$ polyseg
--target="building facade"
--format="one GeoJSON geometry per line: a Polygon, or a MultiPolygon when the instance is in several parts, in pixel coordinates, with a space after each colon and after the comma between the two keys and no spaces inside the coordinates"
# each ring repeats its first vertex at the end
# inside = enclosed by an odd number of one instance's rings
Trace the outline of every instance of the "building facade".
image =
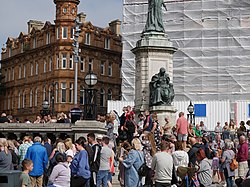
{"type": "Polygon", "coordinates": [[[74,76],[75,66],[78,65],[78,76],[77,103],[82,109],[84,105],[84,91],[87,87],[83,79],[90,70],[97,75],[98,83],[92,88],[97,89],[97,113],[106,113],[107,100],[116,100],[120,99],[121,91],[121,77],[120,75],[122,46],[120,32],[120,26],[121,22],[118,20],[112,21],[107,28],[102,28],[94,26],[85,20],[86,15],[82,13],[77,14],[77,7],[80,2],[79,0],[54,0],[56,7],[56,15],[55,24],[48,22],[44,23],[32,20],[28,22],[28,34],[21,32],[18,38],[7,38],[6,47],[2,49],[1,68],[4,77],[3,82],[6,88],[0,104],[1,111],[6,111],[6,113],[22,119],[28,118],[32,120],[39,114],[42,107],[42,102],[45,100],[49,101],[51,110],[56,111],[53,113],[64,112],[68,113],[74,106],[74,76]],[[75,21],[77,15],[82,23],[81,28],[81,32],[79,38],[79,63],[74,63],[73,52],[73,44],[75,21]]]}

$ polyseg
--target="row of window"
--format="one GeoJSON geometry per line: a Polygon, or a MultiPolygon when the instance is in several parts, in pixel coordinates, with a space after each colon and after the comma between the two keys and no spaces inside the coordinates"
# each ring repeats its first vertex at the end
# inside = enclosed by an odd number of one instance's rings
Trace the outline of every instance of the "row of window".
{"type": "MultiPolygon", "coordinates": [[[[67,84],[64,82],[61,83],[60,93],[59,92],[58,84],[56,82],[55,86],[55,90],[54,94],[52,85],[47,92],[45,87],[43,88],[42,95],[42,101],[46,100],[50,103],[52,102],[52,98],[53,98],[55,103],[73,103],[74,90],[73,88],[74,84],[72,83],[69,84],[69,88],[67,88],[67,84]]],[[[34,91],[30,89],[29,96],[29,101],[27,104],[27,97],[28,93],[24,92],[19,92],[18,95],[18,109],[23,108],[29,107],[38,106],[38,99],[39,91],[37,87],[34,91]]],[[[14,108],[14,95],[12,98],[10,94],[8,94],[7,99],[7,100],[5,98],[4,108],[5,110],[9,110],[14,108]]],[[[104,107],[106,104],[105,96],[106,94],[104,89],[100,89],[100,106],[104,107]]],[[[85,104],[84,99],[85,93],[84,89],[85,90],[83,86],[80,86],[80,104],[83,105],[85,104]]],[[[112,100],[112,90],[108,88],[107,97],[108,100],[112,100]]]]}
{"type": "MultiPolygon", "coordinates": [[[[57,69],[62,68],[60,69],[65,69],[70,68],[68,69],[73,69],[73,56],[71,53],[68,57],[67,53],[62,53],[61,56],[61,62],[58,54],[57,57],[57,62],[56,67],[57,69]]],[[[43,65],[43,73],[46,73],[47,71],[51,72],[53,68],[53,61],[52,56],[50,59],[49,57],[49,61],[48,65],[46,60],[44,60],[43,65]]],[[[10,68],[5,70],[5,82],[12,80],[14,80],[14,68],[10,68]]],[[[38,75],[39,71],[39,63],[37,62],[35,63],[31,63],[30,66],[30,76],[36,75],[38,75]],[[35,67],[35,71],[34,73],[34,69],[35,67]]],[[[27,77],[26,76],[26,66],[25,64],[23,65],[19,65],[18,73],[18,77],[19,79],[27,77]]],[[[85,66],[86,60],[84,57],[80,57],[80,71],[84,72],[85,70],[85,66]]],[[[105,61],[101,61],[100,66],[100,73],[101,75],[105,75],[105,66],[106,62],[105,61]]],[[[92,71],[93,71],[94,60],[91,58],[89,58],[88,61],[88,69],[92,71]]],[[[112,63],[109,63],[108,66],[108,76],[112,76],[112,63]]]]}

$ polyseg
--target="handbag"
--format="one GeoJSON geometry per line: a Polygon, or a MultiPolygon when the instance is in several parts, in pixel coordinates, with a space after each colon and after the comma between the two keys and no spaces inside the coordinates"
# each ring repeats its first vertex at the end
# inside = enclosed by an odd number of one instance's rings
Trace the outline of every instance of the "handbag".
{"type": "Polygon", "coordinates": [[[143,164],[139,167],[138,171],[137,171],[139,176],[141,177],[145,177],[147,175],[148,169],[147,165],[146,164],[145,158],[143,159],[142,159],[140,153],[137,151],[138,154],[141,159],[141,160],[144,160],[143,164]]]}

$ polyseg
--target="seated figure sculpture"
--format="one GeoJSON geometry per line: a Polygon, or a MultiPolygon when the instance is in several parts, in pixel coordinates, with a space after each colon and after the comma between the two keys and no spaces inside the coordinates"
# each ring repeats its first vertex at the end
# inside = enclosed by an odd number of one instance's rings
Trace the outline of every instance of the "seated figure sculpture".
{"type": "Polygon", "coordinates": [[[173,85],[170,81],[169,75],[166,72],[165,68],[160,68],[160,69],[159,73],[158,73],[153,76],[152,76],[150,84],[150,106],[168,105],[172,105],[171,104],[174,98],[174,92],[173,85]]]}

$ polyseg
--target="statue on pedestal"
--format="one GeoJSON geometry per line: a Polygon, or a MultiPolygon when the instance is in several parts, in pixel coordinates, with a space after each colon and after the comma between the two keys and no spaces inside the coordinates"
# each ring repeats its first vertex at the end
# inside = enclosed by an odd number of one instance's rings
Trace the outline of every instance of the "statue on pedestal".
{"type": "Polygon", "coordinates": [[[164,0],[148,0],[148,13],[147,20],[143,33],[150,32],[152,31],[165,33],[162,17],[162,6],[167,10],[166,6],[163,1],[164,0]]]}
{"type": "Polygon", "coordinates": [[[158,73],[153,76],[152,75],[151,81],[149,86],[150,88],[150,106],[171,105],[172,102],[174,98],[174,92],[173,85],[170,81],[169,75],[166,72],[165,68],[160,68],[160,69],[159,73],[158,73]]]}

